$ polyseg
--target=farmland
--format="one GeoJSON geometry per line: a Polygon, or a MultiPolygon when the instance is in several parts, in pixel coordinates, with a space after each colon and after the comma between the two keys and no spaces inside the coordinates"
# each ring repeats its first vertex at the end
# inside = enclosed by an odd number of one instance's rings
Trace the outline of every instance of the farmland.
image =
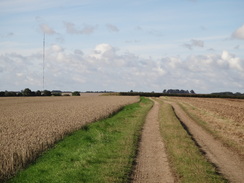
{"type": "Polygon", "coordinates": [[[94,97],[88,97],[40,97],[0,98],[0,111],[1,109],[0,123],[1,127],[0,132],[0,167],[0,179],[9,177],[19,169],[23,167],[28,163],[32,161],[45,150],[53,146],[53,144],[61,139],[65,136],[87,124],[109,116],[120,110],[124,106],[139,101],[139,97],[104,96],[94,97]]]}
{"type": "Polygon", "coordinates": [[[184,110],[197,122],[213,135],[217,138],[221,140],[225,145],[238,153],[244,158],[244,100],[236,99],[226,99],[192,98],[176,97],[172,97],[171,100],[175,101],[181,104],[184,110]]]}
{"type": "Polygon", "coordinates": [[[1,140],[0,144],[1,172],[2,179],[12,176],[19,169],[26,168],[26,164],[34,163],[8,182],[89,182],[141,182],[141,180],[161,182],[200,182],[240,182],[244,179],[243,168],[244,121],[243,117],[244,105],[243,100],[231,99],[187,98],[166,96],[158,98],[141,98],[140,103],[138,96],[87,96],[80,97],[44,97],[2,98],[0,104],[1,114],[0,121],[1,127],[0,136],[1,140]],[[113,117],[106,118],[119,111],[124,106],[131,103],[113,117]],[[153,102],[154,104],[150,111],[153,102]]]}

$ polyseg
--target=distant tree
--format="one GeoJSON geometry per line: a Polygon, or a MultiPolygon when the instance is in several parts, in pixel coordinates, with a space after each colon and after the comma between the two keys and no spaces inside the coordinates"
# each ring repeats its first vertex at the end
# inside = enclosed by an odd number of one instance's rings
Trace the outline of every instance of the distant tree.
{"type": "Polygon", "coordinates": [[[32,91],[28,88],[25,88],[22,93],[23,93],[23,96],[31,96],[32,95],[32,91]]]}
{"type": "Polygon", "coordinates": [[[51,92],[52,91],[46,90],[43,91],[43,96],[51,96],[52,95],[51,92]]]}
{"type": "Polygon", "coordinates": [[[20,92],[16,95],[19,96],[23,96],[23,94],[24,93],[20,92]]]}
{"type": "Polygon", "coordinates": [[[6,90],[5,89],[4,96],[9,96],[9,92],[6,90]]]}
{"type": "Polygon", "coordinates": [[[187,90],[180,89],[182,90],[176,89],[172,89],[166,90],[167,89],[163,90],[163,93],[172,94],[187,94],[191,93],[187,90]]]}
{"type": "Polygon", "coordinates": [[[36,96],[41,96],[41,91],[39,90],[38,89],[35,93],[36,96]]]}
{"type": "Polygon", "coordinates": [[[235,94],[236,96],[240,96],[243,95],[239,92],[236,92],[235,94]]]}
{"type": "Polygon", "coordinates": [[[5,96],[5,92],[3,91],[1,91],[0,94],[0,96],[5,96]]]}
{"type": "Polygon", "coordinates": [[[78,91],[74,91],[73,93],[72,91],[72,96],[80,96],[80,92],[78,91]]]}
{"type": "Polygon", "coordinates": [[[6,91],[4,92],[4,96],[17,96],[17,93],[16,92],[6,91]]]}
{"type": "Polygon", "coordinates": [[[17,96],[17,93],[15,92],[9,92],[9,96],[17,96]]]}
{"type": "Polygon", "coordinates": [[[191,94],[195,94],[194,90],[191,90],[190,92],[191,94]]]}
{"type": "Polygon", "coordinates": [[[134,90],[130,90],[131,94],[133,91],[134,90]]]}

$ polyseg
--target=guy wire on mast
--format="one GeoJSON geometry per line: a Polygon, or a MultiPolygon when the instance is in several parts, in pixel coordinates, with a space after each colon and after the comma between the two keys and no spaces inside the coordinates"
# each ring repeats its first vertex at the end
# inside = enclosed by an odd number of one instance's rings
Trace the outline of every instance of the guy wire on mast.
{"type": "Polygon", "coordinates": [[[45,62],[44,64],[45,60],[45,34],[44,32],[43,43],[43,92],[44,90],[44,71],[45,65],[44,67],[45,62]]]}

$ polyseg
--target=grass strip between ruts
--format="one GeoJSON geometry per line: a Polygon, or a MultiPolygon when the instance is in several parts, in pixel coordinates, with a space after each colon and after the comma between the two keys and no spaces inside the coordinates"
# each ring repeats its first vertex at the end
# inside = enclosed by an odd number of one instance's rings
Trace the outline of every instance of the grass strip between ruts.
{"type": "Polygon", "coordinates": [[[185,131],[180,122],[177,118],[175,114],[171,105],[159,101],[161,105],[160,108],[159,118],[160,122],[160,129],[162,137],[166,147],[166,149],[172,170],[176,177],[176,182],[193,183],[202,183],[211,182],[218,183],[227,182],[223,177],[216,172],[216,168],[209,162],[207,160],[205,156],[201,152],[192,139],[189,134],[185,131]]]}
{"type": "Polygon", "coordinates": [[[118,182],[128,182],[131,174],[135,157],[142,126],[145,120],[146,115],[152,106],[153,102],[148,99],[142,97],[140,102],[126,106],[118,113],[111,117],[88,125],[68,136],[58,143],[51,149],[46,152],[40,157],[34,163],[24,170],[20,171],[15,177],[8,181],[10,183],[43,183],[47,182],[52,183],[66,183],[97,182],[101,183],[118,182]]]}

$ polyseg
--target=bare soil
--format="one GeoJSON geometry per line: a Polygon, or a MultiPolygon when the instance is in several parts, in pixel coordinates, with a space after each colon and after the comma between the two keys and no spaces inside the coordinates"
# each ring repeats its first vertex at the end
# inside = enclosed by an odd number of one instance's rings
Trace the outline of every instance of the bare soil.
{"type": "Polygon", "coordinates": [[[159,103],[154,100],[154,106],[149,112],[146,118],[142,133],[141,141],[139,147],[139,151],[138,156],[136,160],[136,165],[132,179],[134,183],[169,183],[174,182],[174,178],[171,172],[164,145],[160,133],[158,117],[159,109],[159,103]]]}
{"type": "Polygon", "coordinates": [[[186,127],[185,127],[187,131],[191,134],[193,138],[200,147],[202,151],[206,153],[206,157],[214,164],[216,165],[219,170],[220,173],[227,179],[231,182],[237,182],[239,183],[244,182],[244,163],[243,159],[234,152],[233,152],[225,147],[223,145],[220,141],[216,140],[213,136],[208,133],[194,121],[183,111],[179,105],[174,102],[167,102],[172,105],[174,109],[176,114],[186,127]]]}

